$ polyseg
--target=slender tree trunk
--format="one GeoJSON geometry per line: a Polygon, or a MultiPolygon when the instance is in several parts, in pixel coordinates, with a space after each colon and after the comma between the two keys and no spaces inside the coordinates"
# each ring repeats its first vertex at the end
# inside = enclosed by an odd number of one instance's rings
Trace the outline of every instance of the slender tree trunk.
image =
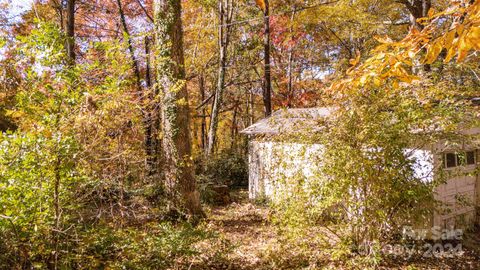
{"type": "Polygon", "coordinates": [[[147,169],[150,176],[158,175],[160,171],[159,164],[160,156],[160,142],[158,130],[160,123],[159,107],[155,100],[158,95],[157,88],[153,88],[151,65],[151,51],[150,47],[151,43],[151,39],[146,36],[145,41],[146,69],[145,78],[148,99],[145,105],[146,109],[145,126],[145,147],[147,155],[147,169]]]}
{"type": "MultiPolygon", "coordinates": [[[[293,71],[294,51],[294,45],[292,41],[291,47],[288,50],[288,57],[287,78],[288,76],[287,93],[288,107],[290,107],[293,105],[291,104],[293,97],[293,71]]],[[[291,20],[291,26],[289,30],[290,32],[290,36],[294,39],[293,33],[294,33],[293,25],[296,12],[296,11],[295,7],[293,12],[292,12],[290,20],[291,20]]]]}
{"type": "MultiPolygon", "coordinates": [[[[252,83],[246,87],[245,90],[245,117],[243,121],[243,124],[244,128],[252,125],[253,123],[253,103],[251,91],[253,89],[253,85],[252,83]]],[[[241,150],[240,152],[246,155],[248,154],[249,143],[249,139],[244,137],[243,142],[243,153],[241,150]]]]}
{"type": "MultiPolygon", "coordinates": [[[[202,106],[201,117],[201,146],[203,151],[205,151],[208,138],[207,139],[207,134],[206,111],[205,106],[202,106]]],[[[202,102],[206,99],[205,92],[205,79],[203,74],[201,74],[199,78],[199,91],[200,89],[201,102],[202,102]]]]}
{"type": "MultiPolygon", "coordinates": [[[[57,12],[59,21],[58,20],[59,28],[63,30],[65,30],[66,29],[65,24],[64,14],[65,12],[65,5],[61,1],[59,2],[55,0],[50,0],[49,2],[53,9],[57,12]]],[[[65,47],[67,47],[67,43],[65,43],[65,47]]],[[[35,6],[34,7],[35,9],[35,6]]]]}
{"type": "Polygon", "coordinates": [[[58,269],[59,251],[60,238],[61,224],[61,213],[60,196],[61,174],[60,169],[61,171],[61,158],[58,152],[57,155],[54,170],[55,177],[54,180],[54,208],[55,212],[54,239],[54,264],[53,269],[58,269]]]}
{"type": "Polygon", "coordinates": [[[193,218],[204,217],[200,202],[200,195],[197,189],[191,157],[191,141],[189,127],[190,119],[189,115],[188,96],[185,79],[183,40],[183,33],[181,17],[181,0],[154,0],[154,12],[156,43],[156,60],[157,82],[162,91],[162,121],[164,162],[165,184],[166,191],[169,196],[174,207],[178,209],[186,209],[193,218]]]}
{"type": "Polygon", "coordinates": [[[76,57],[75,52],[75,0],[68,0],[67,3],[67,16],[66,29],[65,33],[67,38],[66,43],[66,47],[68,59],[70,65],[74,65],[76,57]]]}
{"type": "Polygon", "coordinates": [[[236,140],[235,139],[237,132],[237,119],[238,107],[239,106],[235,105],[233,111],[232,123],[231,130],[231,149],[234,149],[236,140]]]}
{"type": "Polygon", "coordinates": [[[245,88],[245,115],[246,117],[244,121],[244,126],[250,126],[250,103],[249,92],[249,88],[245,88]]]}
{"type": "Polygon", "coordinates": [[[255,97],[251,90],[249,90],[249,96],[250,110],[249,121],[249,125],[253,125],[253,124],[255,121],[255,97]]]}
{"type": "Polygon", "coordinates": [[[264,72],[263,93],[264,109],[266,117],[270,116],[272,112],[271,95],[271,69],[270,50],[271,46],[270,41],[270,10],[269,1],[265,0],[264,24],[264,59],[264,72]]]}
{"type": "Polygon", "coordinates": [[[228,58],[227,54],[230,36],[231,22],[233,14],[233,0],[219,0],[219,20],[220,24],[219,29],[219,45],[220,49],[219,56],[219,65],[217,87],[211,115],[207,149],[207,156],[211,156],[214,152],[215,148],[216,138],[219,120],[219,113],[223,104],[223,94],[225,86],[226,67],[228,58]]]}
{"type": "Polygon", "coordinates": [[[287,88],[287,103],[288,101],[287,107],[292,107],[293,91],[293,56],[294,52],[292,47],[289,51],[288,56],[287,79],[288,79],[287,88]]]}
{"type": "MultiPolygon", "coordinates": [[[[62,227],[62,214],[61,197],[60,199],[62,181],[61,174],[62,161],[60,149],[56,149],[57,154],[54,166],[54,177],[53,196],[54,216],[53,243],[54,247],[53,258],[53,269],[59,269],[60,244],[62,227]]],[[[69,69],[73,70],[75,66],[75,4],[75,0],[68,0],[66,9],[67,15],[66,25],[64,31],[66,38],[65,42],[66,60],[69,69]]],[[[54,126],[58,129],[59,125],[60,107],[59,106],[54,126]]],[[[71,89],[75,89],[72,84],[71,89]]]]}
{"type": "Polygon", "coordinates": [[[144,40],[145,46],[146,64],[145,79],[146,85],[150,90],[153,85],[152,80],[151,55],[151,40],[149,37],[145,37],[145,42],[144,40]]]}
{"type": "MultiPolygon", "coordinates": [[[[137,92],[140,93],[142,92],[141,79],[140,75],[140,71],[137,59],[136,58],[132,40],[127,25],[125,16],[122,5],[121,0],[117,0],[117,6],[119,11],[120,19],[122,26],[123,31],[127,39],[128,48],[130,56],[132,63],[132,67],[134,70],[135,79],[136,79],[137,92]]],[[[142,96],[141,93],[140,96],[142,96]]]]}
{"type": "MultiPolygon", "coordinates": [[[[158,170],[158,156],[156,144],[155,130],[153,119],[154,111],[149,104],[145,104],[145,96],[143,87],[142,87],[140,70],[138,61],[135,55],[135,50],[133,46],[133,41],[130,35],[126,19],[121,0],[116,0],[117,5],[120,17],[120,20],[124,34],[127,39],[127,44],[132,66],[134,72],[136,88],[137,88],[137,96],[142,108],[142,112],[144,135],[144,144],[146,159],[147,175],[152,176],[157,174],[158,170]]],[[[145,42],[145,47],[147,58],[146,85],[150,90],[152,85],[151,83],[149,57],[150,51],[148,37],[145,42]]]]}

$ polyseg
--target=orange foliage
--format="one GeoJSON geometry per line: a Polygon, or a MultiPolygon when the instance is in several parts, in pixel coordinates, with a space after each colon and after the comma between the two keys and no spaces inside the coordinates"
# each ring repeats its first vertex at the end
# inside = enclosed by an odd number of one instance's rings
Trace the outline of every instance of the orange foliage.
{"type": "Polygon", "coordinates": [[[456,2],[443,12],[435,13],[432,9],[429,13],[429,17],[421,19],[425,25],[424,29],[420,31],[415,28],[411,29],[409,34],[402,41],[395,41],[388,37],[376,37],[380,44],[372,51],[372,55],[360,65],[358,65],[359,59],[351,60],[352,67],[347,72],[347,78],[332,84],[329,90],[338,91],[345,91],[349,89],[364,89],[370,87],[391,86],[398,89],[400,82],[411,83],[419,78],[409,70],[417,63],[430,64],[438,60],[442,50],[446,50],[447,54],[443,61],[450,62],[455,56],[458,63],[465,61],[469,52],[480,50],[480,2],[478,0],[466,7],[456,2]],[[452,21],[448,30],[442,30],[442,21],[452,21]]]}

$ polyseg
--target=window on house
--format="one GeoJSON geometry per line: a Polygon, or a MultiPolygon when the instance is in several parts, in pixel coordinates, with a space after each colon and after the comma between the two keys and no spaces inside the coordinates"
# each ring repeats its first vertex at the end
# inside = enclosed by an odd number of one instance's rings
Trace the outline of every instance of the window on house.
{"type": "Polygon", "coordinates": [[[444,157],[445,161],[445,167],[448,168],[456,167],[457,166],[456,159],[456,155],[453,153],[446,153],[444,157]]]}
{"type": "Polygon", "coordinates": [[[459,166],[472,165],[476,164],[476,151],[467,151],[467,152],[445,153],[443,157],[444,163],[444,167],[447,168],[451,168],[459,166]]]}
{"type": "Polygon", "coordinates": [[[472,165],[476,164],[476,158],[475,151],[470,151],[466,152],[466,164],[468,165],[472,165]]]}

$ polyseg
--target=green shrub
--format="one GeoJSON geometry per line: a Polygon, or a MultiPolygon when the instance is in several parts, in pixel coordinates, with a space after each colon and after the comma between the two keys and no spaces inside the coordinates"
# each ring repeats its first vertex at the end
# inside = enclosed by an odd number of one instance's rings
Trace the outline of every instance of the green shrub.
{"type": "Polygon", "coordinates": [[[172,223],[165,222],[163,223],[148,224],[142,227],[112,228],[107,225],[99,226],[86,231],[82,233],[81,243],[75,252],[75,257],[72,261],[74,266],[78,269],[137,269],[141,270],[154,269],[166,269],[181,264],[199,254],[199,251],[195,248],[195,244],[206,240],[215,238],[214,234],[199,228],[195,228],[188,224],[173,225],[172,223]]]}
{"type": "Polygon", "coordinates": [[[75,195],[71,192],[86,179],[76,172],[74,162],[74,156],[77,147],[72,137],[56,134],[48,137],[36,134],[2,134],[0,138],[0,235],[2,241],[4,261],[8,261],[13,265],[20,265],[24,267],[35,262],[46,266],[54,260],[59,252],[69,250],[72,241],[65,230],[74,230],[76,223],[70,222],[79,206],[75,195]]]}
{"type": "Polygon", "coordinates": [[[210,160],[204,161],[203,170],[199,169],[196,173],[200,175],[200,182],[208,182],[216,184],[228,185],[230,187],[243,187],[248,186],[248,164],[246,156],[233,150],[225,150],[210,160]]]}

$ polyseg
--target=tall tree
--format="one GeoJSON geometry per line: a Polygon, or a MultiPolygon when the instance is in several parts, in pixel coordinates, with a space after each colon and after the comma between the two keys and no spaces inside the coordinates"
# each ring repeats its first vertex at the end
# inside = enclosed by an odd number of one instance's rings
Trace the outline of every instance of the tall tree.
{"type": "MultiPolygon", "coordinates": [[[[291,107],[292,103],[293,95],[293,81],[294,49],[294,44],[292,41],[288,49],[288,54],[287,75],[287,107],[291,107]]],[[[294,4],[293,10],[290,17],[290,23],[291,25],[289,29],[289,32],[292,40],[294,40],[294,21],[296,13],[296,7],[294,4]]]]}
{"type": "Polygon", "coordinates": [[[270,116],[272,112],[271,95],[271,87],[272,89],[271,80],[271,69],[270,50],[271,46],[270,39],[270,5],[269,0],[264,0],[264,5],[262,8],[264,12],[264,73],[263,92],[263,96],[265,115],[266,117],[270,116]]]}
{"type": "Polygon", "coordinates": [[[215,146],[217,129],[219,120],[219,114],[223,101],[223,94],[225,87],[225,80],[228,57],[228,48],[230,40],[231,23],[233,16],[235,1],[233,0],[219,0],[219,59],[218,78],[217,85],[211,117],[207,149],[207,156],[213,155],[215,146]]]}
{"type": "MultiPolygon", "coordinates": [[[[207,134],[207,127],[206,114],[207,114],[205,106],[202,106],[201,111],[201,147],[204,152],[206,150],[208,138],[206,132],[207,134]]],[[[206,96],[205,95],[205,76],[203,73],[199,75],[199,89],[201,101],[205,100],[206,96]]]]}
{"type": "MultiPolygon", "coordinates": [[[[121,23],[124,34],[127,40],[127,44],[135,77],[137,96],[142,108],[142,114],[144,129],[144,144],[146,156],[147,173],[150,177],[158,173],[158,165],[157,141],[153,117],[154,111],[150,106],[144,104],[146,101],[143,87],[142,86],[140,70],[139,64],[136,56],[132,38],[129,31],[124,10],[122,4],[121,0],[116,0],[121,23]]],[[[151,87],[149,57],[149,41],[147,38],[145,42],[147,63],[146,80],[147,88],[151,87]]]]}
{"type": "Polygon", "coordinates": [[[188,97],[185,78],[183,43],[183,33],[181,17],[181,0],[154,0],[154,15],[155,25],[157,86],[161,88],[162,100],[162,120],[165,186],[167,192],[175,207],[186,209],[193,218],[204,216],[200,202],[200,196],[197,190],[191,158],[191,146],[189,126],[190,120],[189,114],[188,97]]]}
{"type": "Polygon", "coordinates": [[[120,20],[124,34],[126,38],[128,48],[130,56],[132,63],[132,67],[134,71],[135,76],[135,80],[137,87],[137,91],[139,92],[143,91],[142,90],[139,65],[135,55],[135,51],[133,46],[133,42],[131,37],[130,34],[126,20],[126,17],[123,9],[121,0],[116,0],[120,18],[120,20]]]}
{"type": "Polygon", "coordinates": [[[75,0],[68,0],[67,3],[67,17],[66,28],[65,30],[67,39],[66,41],[66,45],[67,53],[69,60],[69,62],[72,66],[75,62],[75,57],[76,59],[75,50],[75,0]]]}
{"type": "Polygon", "coordinates": [[[155,101],[159,94],[158,87],[153,87],[151,52],[151,47],[152,39],[146,36],[145,41],[146,69],[145,74],[145,79],[148,95],[148,99],[146,102],[146,112],[144,112],[145,139],[145,143],[147,158],[147,167],[148,173],[152,176],[158,175],[160,171],[160,166],[159,162],[161,154],[160,149],[161,143],[159,137],[160,119],[159,104],[155,101]]]}
{"type": "MultiPolygon", "coordinates": [[[[65,162],[63,158],[60,150],[57,150],[53,169],[54,175],[53,196],[54,218],[54,226],[53,235],[55,251],[53,253],[53,269],[59,269],[59,246],[62,236],[59,232],[61,232],[63,227],[62,216],[61,190],[62,188],[62,167],[65,162]]],[[[66,39],[65,41],[66,59],[70,73],[68,74],[73,74],[76,62],[75,47],[75,0],[68,0],[66,8],[66,18],[67,18],[64,32],[66,39]]],[[[60,116],[56,115],[54,123],[54,128],[59,131],[60,128],[60,116]]],[[[75,89],[75,85],[70,85],[70,90],[75,89]]],[[[68,80],[72,80],[74,76],[70,75],[68,80]]]]}
{"type": "Polygon", "coordinates": [[[256,0],[257,4],[262,11],[263,12],[264,26],[263,55],[264,53],[264,73],[262,89],[263,89],[263,94],[262,92],[264,107],[264,112],[266,117],[270,116],[272,112],[271,95],[271,60],[270,50],[271,52],[270,29],[270,4],[269,0],[256,0]]]}

